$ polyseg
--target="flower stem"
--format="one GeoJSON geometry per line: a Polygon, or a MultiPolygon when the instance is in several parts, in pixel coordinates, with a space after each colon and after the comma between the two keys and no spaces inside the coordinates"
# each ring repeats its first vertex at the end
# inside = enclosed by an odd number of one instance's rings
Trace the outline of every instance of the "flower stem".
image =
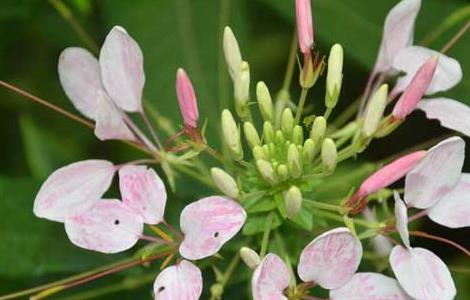
{"type": "Polygon", "coordinates": [[[290,47],[288,61],[284,78],[282,88],[282,90],[289,90],[292,80],[295,66],[297,50],[298,48],[298,44],[296,31],[295,30],[292,36],[291,45],[290,47]]]}
{"type": "Polygon", "coordinates": [[[269,242],[269,240],[271,229],[273,218],[274,216],[272,211],[268,216],[266,220],[262,241],[260,253],[260,257],[263,258],[266,254],[269,242]]]}
{"type": "Polygon", "coordinates": [[[442,242],[452,246],[462,251],[466,256],[470,258],[470,251],[466,249],[466,248],[455,242],[442,237],[436,236],[425,232],[419,231],[411,231],[408,233],[412,236],[415,236],[422,237],[442,242]]]}
{"type": "Polygon", "coordinates": [[[299,124],[300,119],[302,115],[303,110],[306,100],[307,95],[308,93],[308,89],[304,88],[302,88],[300,98],[298,105],[294,122],[295,124],[299,124]]]}
{"type": "Polygon", "coordinates": [[[330,211],[339,212],[341,212],[341,207],[337,205],[330,204],[316,201],[308,199],[303,199],[303,203],[304,203],[307,205],[312,207],[330,211]]]}
{"type": "Polygon", "coordinates": [[[445,54],[451,47],[455,45],[466,32],[470,27],[470,20],[468,20],[466,24],[455,34],[452,38],[440,51],[441,53],[445,54]]]}

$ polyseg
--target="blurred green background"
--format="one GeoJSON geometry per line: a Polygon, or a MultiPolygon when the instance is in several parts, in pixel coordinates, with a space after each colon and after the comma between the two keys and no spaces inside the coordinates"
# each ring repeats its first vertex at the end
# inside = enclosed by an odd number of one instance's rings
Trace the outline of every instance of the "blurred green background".
{"type": "MultiPolygon", "coordinates": [[[[221,109],[231,105],[231,90],[221,54],[221,33],[223,26],[230,25],[238,38],[245,59],[250,63],[252,83],[263,79],[274,92],[281,86],[294,26],[294,0],[145,0],[135,1],[113,0],[104,1],[66,0],[65,4],[99,46],[113,25],[123,25],[140,45],[144,53],[146,78],[145,97],[148,104],[157,108],[160,113],[179,124],[180,117],[176,102],[174,85],[176,69],[181,66],[187,70],[196,87],[201,115],[209,124],[208,140],[214,144],[218,143],[218,116],[221,109]]],[[[101,255],[74,247],[67,239],[62,225],[35,218],[32,213],[33,200],[41,182],[54,170],[63,165],[79,160],[94,158],[104,158],[119,162],[138,158],[142,155],[119,142],[99,142],[90,130],[1,87],[0,90],[0,295],[47,282],[118,260],[126,255],[101,255]]],[[[66,20],[46,0],[1,0],[0,8],[0,79],[17,85],[70,111],[75,112],[60,86],[57,73],[57,60],[61,50],[69,46],[86,46],[66,20]]],[[[313,8],[318,48],[326,54],[333,43],[340,42],[345,50],[344,86],[339,111],[361,93],[379,47],[383,21],[387,12],[398,1],[394,0],[314,0],[313,8]]],[[[470,17],[470,6],[468,0],[423,0],[422,9],[417,21],[416,41],[439,50],[470,17]]],[[[156,267],[135,269],[106,278],[51,298],[56,299],[86,299],[85,292],[95,288],[123,289],[118,293],[97,297],[104,299],[140,299],[150,299],[151,285],[157,271],[156,267]]],[[[388,139],[373,143],[365,155],[372,160],[383,158],[413,145],[449,133],[434,122],[425,121],[421,113],[415,113],[410,120],[388,139]]],[[[418,239],[415,244],[430,247],[452,266],[460,268],[454,275],[458,283],[459,299],[470,299],[469,261],[461,258],[460,253],[446,246],[418,239]]],[[[447,54],[459,60],[464,71],[464,80],[446,95],[470,104],[470,34],[466,34],[447,54]]],[[[182,177],[177,183],[177,193],[169,197],[167,217],[175,222],[182,205],[210,191],[182,177]],[[183,179],[188,188],[178,189],[183,179]]],[[[444,235],[470,248],[469,230],[446,230],[425,222],[426,231],[444,235]]],[[[318,87],[308,100],[312,107],[322,107],[324,88],[318,87]]],[[[238,289],[227,290],[226,299],[240,299],[238,289]]],[[[293,96],[297,93],[294,80],[293,96]]]]}

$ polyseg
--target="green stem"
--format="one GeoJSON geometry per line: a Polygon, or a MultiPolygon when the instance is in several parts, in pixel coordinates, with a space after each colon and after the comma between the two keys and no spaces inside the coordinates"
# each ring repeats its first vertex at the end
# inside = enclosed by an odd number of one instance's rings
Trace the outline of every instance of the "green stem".
{"type": "Polygon", "coordinates": [[[339,213],[341,213],[342,209],[340,206],[326,203],[316,201],[308,199],[303,199],[302,202],[306,205],[316,208],[324,210],[333,211],[339,213]]]}
{"type": "Polygon", "coordinates": [[[306,100],[308,92],[308,89],[304,88],[302,88],[302,89],[299,101],[295,118],[294,122],[295,124],[299,124],[299,123],[303,110],[306,100]]]}
{"type": "Polygon", "coordinates": [[[332,128],[339,128],[341,127],[354,117],[358,109],[360,104],[361,98],[359,97],[350,104],[346,109],[341,112],[339,116],[336,117],[333,121],[330,126],[332,128]]]}
{"type": "Polygon", "coordinates": [[[296,58],[298,46],[297,33],[295,30],[292,36],[291,45],[290,47],[288,61],[284,78],[282,88],[282,90],[289,90],[292,80],[295,67],[296,58]]]}
{"type": "Polygon", "coordinates": [[[296,274],[294,270],[293,266],[286,249],[284,240],[283,239],[281,235],[276,231],[274,234],[274,238],[278,248],[280,252],[281,257],[283,258],[287,265],[289,269],[291,281],[290,284],[291,288],[296,286],[296,274]]]}
{"type": "Polygon", "coordinates": [[[225,272],[220,283],[224,286],[225,286],[233,273],[238,265],[240,261],[240,256],[238,252],[237,252],[230,263],[225,272]]]}
{"type": "MultiPolygon", "coordinates": [[[[343,217],[337,214],[331,212],[319,210],[317,210],[313,213],[322,217],[342,223],[344,223],[344,221],[343,217]]],[[[370,222],[365,220],[359,219],[354,219],[355,224],[363,227],[370,228],[374,229],[382,227],[382,224],[375,222],[370,222]]]]}
{"type": "Polygon", "coordinates": [[[266,254],[269,242],[269,240],[272,224],[273,218],[274,216],[272,211],[268,216],[266,220],[262,241],[260,253],[260,257],[263,258],[266,254]]]}
{"type": "Polygon", "coordinates": [[[216,187],[210,178],[202,174],[200,174],[187,167],[180,164],[172,164],[173,167],[180,172],[208,186],[215,189],[216,187]]]}

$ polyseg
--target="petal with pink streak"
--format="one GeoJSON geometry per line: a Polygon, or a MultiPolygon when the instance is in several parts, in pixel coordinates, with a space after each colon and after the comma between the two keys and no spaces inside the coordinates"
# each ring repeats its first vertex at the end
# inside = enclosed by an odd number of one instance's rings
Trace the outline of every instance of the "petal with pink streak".
{"type": "Polygon", "coordinates": [[[252,279],[252,292],[254,300],[287,300],[287,298],[282,292],[289,286],[290,278],[289,269],[280,257],[275,254],[269,253],[265,257],[255,270],[252,279]]]}
{"type": "Polygon", "coordinates": [[[129,249],[137,242],[143,231],[143,225],[142,218],[132,210],[118,200],[95,200],[92,206],[86,210],[74,215],[67,216],[65,220],[65,229],[68,236],[72,243],[82,248],[104,253],[117,253],[129,249]]]}
{"type": "Polygon", "coordinates": [[[140,48],[134,39],[129,36],[125,29],[119,26],[115,26],[108,34],[101,49],[99,61],[101,68],[101,72],[103,84],[106,90],[117,106],[126,111],[131,112],[142,112],[142,92],[145,81],[145,77],[143,67],[143,55],[140,48]]]}
{"type": "Polygon", "coordinates": [[[178,100],[181,113],[183,118],[184,124],[193,128],[197,128],[197,122],[199,118],[199,114],[197,105],[197,101],[194,89],[190,80],[186,73],[183,69],[179,68],[177,71],[176,87],[177,95],[178,100]]]}
{"type": "Polygon", "coordinates": [[[405,181],[405,194],[404,199],[407,204],[413,207],[424,209],[431,207],[454,188],[460,177],[465,155],[465,142],[459,137],[451,137],[441,142],[428,150],[426,155],[407,175],[405,181]]]}
{"type": "Polygon", "coordinates": [[[112,181],[116,168],[111,162],[103,160],[86,160],[67,165],[53,172],[42,185],[35,199],[33,212],[36,216],[54,221],[63,222],[66,216],[81,210],[86,209],[92,205],[94,200],[100,199],[108,189],[112,181]]]}
{"type": "Polygon", "coordinates": [[[385,20],[381,45],[379,51],[376,63],[375,64],[374,71],[379,72],[386,72],[391,68],[394,58],[400,50],[411,45],[413,41],[415,22],[418,13],[421,5],[421,0],[402,0],[390,10],[385,20]]]}
{"type": "Polygon", "coordinates": [[[412,300],[404,291],[399,284],[397,280],[378,273],[356,273],[347,284],[337,289],[330,291],[330,300],[349,300],[354,299],[361,300],[359,299],[370,300],[412,300]]]}
{"type": "Polygon", "coordinates": [[[119,170],[119,183],[121,195],[124,204],[131,208],[143,217],[144,223],[151,224],[158,224],[163,220],[167,196],[166,190],[163,181],[154,170],[143,166],[126,165],[119,170]]]}
{"type": "Polygon", "coordinates": [[[407,248],[410,248],[410,244],[408,226],[408,221],[407,208],[403,201],[401,199],[399,195],[395,190],[394,192],[395,206],[395,210],[396,228],[404,244],[407,248]]]}
{"type": "Polygon", "coordinates": [[[296,17],[299,46],[302,53],[307,54],[311,52],[311,48],[314,42],[314,36],[312,16],[311,8],[311,4],[310,0],[296,0],[295,4],[296,10],[296,17]]]}
{"type": "Polygon", "coordinates": [[[423,111],[428,119],[437,119],[443,127],[457,131],[467,136],[470,136],[470,107],[456,100],[445,98],[436,98],[430,99],[423,100],[419,103],[417,108],[423,111]]]}
{"type": "Polygon", "coordinates": [[[176,265],[165,268],[157,277],[154,283],[154,300],[196,300],[200,298],[202,291],[203,283],[201,271],[197,266],[186,260],[182,260],[176,265]]]}
{"type": "Polygon", "coordinates": [[[418,70],[427,60],[433,56],[438,56],[438,64],[432,81],[427,89],[425,94],[428,95],[448,90],[460,82],[463,76],[461,67],[458,61],[438,52],[424,47],[416,46],[411,46],[400,51],[395,58],[393,62],[393,67],[398,70],[406,73],[406,75],[398,79],[397,83],[394,90],[400,92],[405,90],[418,70]]]}
{"type": "Polygon", "coordinates": [[[341,287],[348,282],[356,271],[360,263],[362,256],[362,246],[359,240],[346,227],[340,227],[324,233],[316,238],[304,248],[301,254],[298,266],[298,273],[301,279],[306,282],[312,281],[317,283],[322,287],[326,289],[333,289],[341,287]]]}
{"type": "Polygon", "coordinates": [[[400,284],[407,294],[416,299],[435,300],[442,300],[453,299],[456,294],[456,288],[450,273],[447,267],[441,259],[429,250],[422,248],[414,248],[410,249],[397,245],[392,251],[390,257],[390,264],[395,275],[400,284]]]}
{"type": "Polygon", "coordinates": [[[458,228],[470,226],[470,174],[466,173],[463,173],[457,185],[445,196],[430,209],[428,215],[430,219],[437,223],[450,228],[458,228]]]}
{"type": "Polygon", "coordinates": [[[180,254],[185,258],[193,260],[200,259],[213,255],[218,252],[225,243],[238,233],[246,219],[246,213],[242,207],[234,200],[220,196],[211,196],[199,200],[188,205],[183,210],[180,217],[180,227],[184,235],[184,239],[179,248],[180,254]]]}

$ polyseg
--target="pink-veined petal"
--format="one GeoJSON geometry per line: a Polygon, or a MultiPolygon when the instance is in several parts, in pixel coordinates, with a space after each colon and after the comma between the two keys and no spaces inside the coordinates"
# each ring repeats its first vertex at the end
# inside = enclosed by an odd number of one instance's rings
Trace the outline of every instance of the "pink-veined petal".
{"type": "Polygon", "coordinates": [[[39,217],[59,222],[63,222],[66,216],[81,210],[86,209],[93,204],[94,200],[100,199],[103,194],[107,191],[112,181],[116,168],[111,162],[103,160],[86,160],[67,165],[53,172],[42,185],[34,201],[34,214],[39,217]]]}
{"type": "Polygon", "coordinates": [[[182,260],[176,265],[165,268],[157,277],[154,283],[154,290],[155,300],[196,300],[200,298],[202,291],[203,283],[201,271],[197,266],[186,260],[182,260]]]}
{"type": "Polygon", "coordinates": [[[441,142],[428,150],[426,155],[407,175],[405,181],[405,194],[404,199],[407,204],[413,207],[423,209],[429,208],[439,201],[444,196],[454,188],[460,177],[465,155],[465,142],[459,137],[451,137],[441,142]]]}
{"type": "Polygon", "coordinates": [[[428,87],[425,94],[428,95],[447,90],[453,87],[461,81],[463,75],[461,67],[458,61],[441,53],[424,47],[416,46],[411,46],[400,51],[395,58],[393,63],[393,67],[398,70],[406,73],[406,75],[398,79],[396,86],[393,90],[400,91],[405,90],[418,70],[427,60],[433,56],[438,56],[438,64],[432,81],[428,87]]]}
{"type": "Polygon", "coordinates": [[[309,54],[314,43],[314,36],[312,16],[311,5],[311,0],[296,0],[295,4],[296,10],[296,17],[298,37],[299,45],[301,52],[305,54],[309,54]]]}
{"type": "Polygon", "coordinates": [[[399,284],[397,280],[378,273],[356,273],[347,284],[337,289],[330,291],[330,300],[349,300],[353,299],[362,300],[412,300],[404,291],[399,284]]]}
{"type": "Polygon", "coordinates": [[[225,243],[238,233],[246,219],[246,213],[242,207],[235,201],[225,197],[219,196],[211,196],[199,200],[188,205],[183,209],[180,219],[180,227],[184,235],[184,239],[179,248],[180,254],[184,257],[191,260],[200,259],[210,256],[218,252],[225,243]]]}
{"type": "Polygon", "coordinates": [[[119,171],[119,183],[121,195],[123,203],[134,210],[143,217],[144,223],[151,224],[159,224],[163,219],[167,196],[166,190],[163,181],[153,169],[148,168],[145,166],[138,166],[129,165],[122,167],[119,171]]]}
{"type": "Polygon", "coordinates": [[[306,282],[312,281],[317,283],[322,287],[326,289],[333,289],[341,287],[348,282],[356,271],[360,263],[362,256],[362,246],[360,241],[345,227],[340,227],[326,232],[316,238],[305,247],[301,254],[298,266],[298,273],[301,279],[306,282]]]}
{"type": "Polygon", "coordinates": [[[100,92],[97,100],[98,104],[96,120],[95,131],[95,135],[101,140],[108,140],[112,139],[121,140],[136,140],[135,136],[129,128],[124,121],[120,111],[110,99],[104,91],[100,92]]]}
{"type": "Polygon", "coordinates": [[[413,43],[415,21],[421,5],[421,0],[402,0],[390,10],[385,20],[381,45],[379,51],[376,63],[375,64],[374,71],[379,72],[387,72],[391,67],[395,57],[399,51],[413,43]]]}
{"type": "Polygon", "coordinates": [[[143,231],[143,223],[141,217],[128,207],[118,200],[94,200],[92,206],[85,210],[74,215],[67,216],[65,220],[65,229],[68,236],[72,243],[82,248],[104,253],[117,253],[129,249],[137,242],[143,231]]]}
{"type": "Polygon", "coordinates": [[[433,99],[429,99],[423,100],[419,103],[417,108],[423,111],[428,119],[437,119],[443,127],[457,131],[467,136],[470,136],[470,107],[458,101],[446,98],[435,98],[433,99]]]}
{"type": "Polygon", "coordinates": [[[108,34],[101,49],[99,61],[101,68],[101,72],[103,84],[107,92],[117,106],[126,111],[131,112],[142,112],[142,92],[145,81],[145,77],[143,67],[143,56],[140,48],[134,39],[128,35],[124,28],[116,25],[108,34]]]}
{"type": "Polygon", "coordinates": [[[461,176],[459,181],[455,187],[429,210],[428,216],[433,221],[444,226],[452,228],[470,227],[470,174],[464,172],[461,176]]]}
{"type": "Polygon", "coordinates": [[[197,105],[197,101],[194,89],[190,80],[186,73],[183,69],[179,68],[177,72],[176,86],[177,96],[179,104],[180,109],[183,119],[185,125],[193,128],[197,128],[197,122],[199,118],[199,114],[197,105]]]}
{"type": "Polygon", "coordinates": [[[399,195],[396,191],[394,191],[395,209],[396,228],[404,244],[407,248],[410,248],[409,232],[408,227],[408,221],[407,208],[405,204],[401,199],[399,195]]]}
{"type": "Polygon", "coordinates": [[[397,245],[392,251],[390,257],[390,264],[395,275],[400,284],[407,294],[416,299],[429,300],[441,300],[454,299],[456,292],[456,288],[450,273],[447,267],[441,259],[429,250],[422,248],[414,248],[410,249],[397,245]]]}
{"type": "Polygon", "coordinates": [[[268,253],[254,271],[252,279],[252,292],[254,300],[287,300],[287,298],[282,292],[289,286],[290,278],[289,269],[281,258],[275,254],[268,253]]]}
{"type": "Polygon", "coordinates": [[[83,48],[71,47],[62,51],[59,58],[58,67],[58,71],[61,84],[67,96],[71,101],[75,108],[85,116],[91,119],[96,119],[97,102],[98,92],[103,89],[101,81],[100,67],[97,59],[87,50],[83,48]]]}

